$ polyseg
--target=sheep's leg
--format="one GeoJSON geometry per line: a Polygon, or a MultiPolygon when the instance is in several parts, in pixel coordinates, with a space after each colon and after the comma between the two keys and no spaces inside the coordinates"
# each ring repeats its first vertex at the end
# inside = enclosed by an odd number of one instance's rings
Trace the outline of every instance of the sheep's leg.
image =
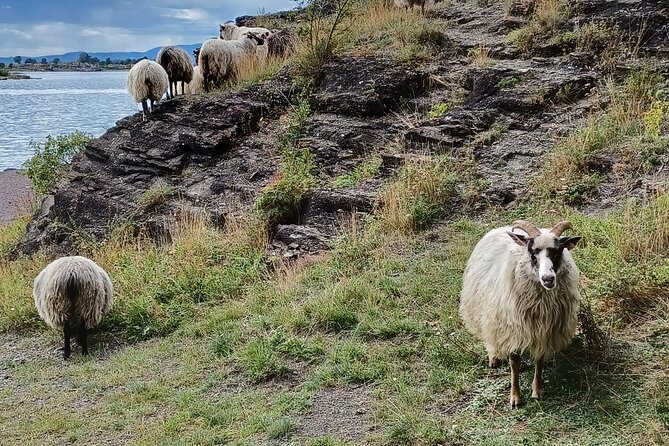
{"type": "Polygon", "coordinates": [[[63,326],[64,341],[63,356],[64,359],[68,359],[70,357],[71,351],[70,341],[71,333],[69,321],[66,321],[63,326]]]}
{"type": "Polygon", "coordinates": [[[148,114],[148,109],[147,100],[146,100],[142,101],[143,116],[143,120],[145,120],[146,116],[147,112],[148,114]]]}
{"type": "Polygon", "coordinates": [[[488,350],[488,354],[489,366],[491,368],[495,368],[499,367],[501,361],[496,357],[496,353],[492,350],[488,350]]]}
{"type": "Polygon", "coordinates": [[[82,323],[78,328],[77,337],[77,341],[80,347],[81,347],[82,355],[87,355],[89,354],[88,350],[87,339],[87,331],[86,327],[84,323],[82,323]]]}
{"type": "Polygon", "coordinates": [[[510,403],[512,408],[519,407],[521,402],[519,386],[519,377],[521,361],[520,356],[512,353],[510,356],[511,372],[511,380],[510,403]]]}
{"type": "Polygon", "coordinates": [[[535,370],[534,377],[532,385],[532,399],[541,399],[543,395],[543,389],[542,374],[544,362],[543,356],[535,360],[535,370]]]}

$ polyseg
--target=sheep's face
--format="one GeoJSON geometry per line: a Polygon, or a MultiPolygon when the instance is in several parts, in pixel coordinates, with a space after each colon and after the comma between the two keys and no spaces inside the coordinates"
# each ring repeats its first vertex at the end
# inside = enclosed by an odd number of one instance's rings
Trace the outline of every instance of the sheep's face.
{"type": "Polygon", "coordinates": [[[529,266],[532,270],[533,276],[547,290],[551,290],[557,286],[557,273],[560,269],[562,262],[563,252],[565,248],[569,250],[573,249],[581,238],[580,236],[558,237],[548,232],[543,232],[539,235],[532,237],[512,232],[508,232],[515,243],[524,247],[529,257],[529,266]]]}

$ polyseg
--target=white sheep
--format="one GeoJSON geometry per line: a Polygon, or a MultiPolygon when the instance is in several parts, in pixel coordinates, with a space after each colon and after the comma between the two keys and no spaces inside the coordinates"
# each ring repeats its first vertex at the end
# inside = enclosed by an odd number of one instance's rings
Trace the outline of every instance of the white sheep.
{"type": "Polygon", "coordinates": [[[66,360],[70,355],[70,336],[76,332],[77,341],[81,348],[84,355],[88,355],[87,336],[87,330],[97,326],[103,317],[111,308],[113,301],[113,286],[108,274],[92,260],[79,256],[71,256],[57,259],[45,267],[37,276],[34,282],[33,291],[34,301],[39,315],[50,327],[58,329],[62,327],[64,336],[64,347],[63,356],[66,360]]]}
{"type": "Polygon", "coordinates": [[[542,378],[543,361],[546,356],[566,348],[575,334],[579,297],[579,271],[569,251],[575,247],[581,236],[560,237],[563,231],[572,227],[570,222],[561,222],[550,229],[539,229],[526,221],[518,220],[510,227],[501,227],[488,232],[477,244],[469,259],[464,273],[459,312],[467,329],[485,343],[491,368],[496,366],[499,360],[510,356],[511,370],[510,405],[517,407],[521,400],[518,382],[521,352],[528,351],[535,361],[535,371],[532,386],[532,398],[540,399],[543,393],[542,378]],[[513,231],[520,228],[527,236],[513,231]]]}
{"type": "Polygon", "coordinates": [[[252,33],[245,33],[240,40],[232,40],[210,39],[204,42],[202,46],[198,57],[198,61],[204,81],[204,88],[208,93],[212,86],[220,86],[225,80],[237,77],[241,67],[247,64],[254,63],[256,55],[256,49],[258,45],[264,45],[264,40],[252,33]]]}
{"type": "Polygon", "coordinates": [[[193,76],[193,69],[191,59],[186,51],[176,46],[164,46],[159,52],[156,58],[156,62],[162,66],[168,74],[169,82],[168,98],[173,98],[177,93],[177,83],[181,81],[181,89],[183,93],[185,84],[189,83],[193,76]]]}
{"type": "Polygon", "coordinates": [[[184,90],[184,94],[199,94],[204,92],[204,80],[200,66],[195,66],[193,69],[193,75],[192,79],[189,83],[185,85],[184,90]]]}
{"type": "Polygon", "coordinates": [[[262,27],[247,27],[243,26],[239,27],[232,20],[227,22],[219,25],[219,37],[224,40],[239,40],[246,32],[251,32],[259,36],[266,34],[270,36],[271,32],[269,29],[262,27]]]}
{"type": "Polygon", "coordinates": [[[135,63],[128,73],[127,85],[127,89],[137,103],[141,102],[143,110],[143,118],[145,118],[145,114],[153,110],[154,103],[160,100],[167,90],[169,85],[169,80],[168,75],[164,68],[158,63],[145,59],[135,63]]]}

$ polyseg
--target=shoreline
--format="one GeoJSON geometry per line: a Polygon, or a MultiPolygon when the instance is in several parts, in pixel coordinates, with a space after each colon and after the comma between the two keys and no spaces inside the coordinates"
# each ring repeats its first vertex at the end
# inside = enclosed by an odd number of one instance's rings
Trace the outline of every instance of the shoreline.
{"type": "Polygon", "coordinates": [[[0,172],[0,226],[4,226],[16,218],[30,214],[36,202],[37,198],[36,194],[32,191],[30,180],[18,170],[6,170],[0,172]]]}

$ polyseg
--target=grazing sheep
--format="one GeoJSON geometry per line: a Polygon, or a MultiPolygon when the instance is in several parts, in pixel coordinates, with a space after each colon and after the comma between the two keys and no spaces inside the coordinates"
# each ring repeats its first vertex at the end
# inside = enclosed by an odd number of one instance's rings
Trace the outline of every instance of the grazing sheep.
{"type": "Polygon", "coordinates": [[[405,7],[406,11],[413,10],[413,6],[420,6],[421,10],[421,14],[424,15],[425,13],[425,8],[434,2],[431,0],[394,0],[394,5],[397,7],[405,7]]]}
{"type": "Polygon", "coordinates": [[[199,62],[204,82],[204,91],[209,92],[212,86],[219,86],[226,80],[230,78],[235,78],[238,74],[240,67],[247,63],[251,63],[255,58],[257,45],[263,45],[264,41],[253,33],[247,33],[239,40],[232,40],[210,39],[203,43],[199,56],[199,62]]]}
{"type": "Polygon", "coordinates": [[[66,360],[70,355],[70,336],[75,333],[83,355],[88,355],[87,336],[87,330],[98,325],[102,318],[111,308],[113,301],[113,290],[112,283],[107,273],[93,261],[87,258],[79,256],[72,256],[59,258],[46,266],[37,276],[34,282],[33,291],[34,301],[39,315],[50,327],[58,329],[62,327],[64,336],[64,347],[63,356],[66,360]]]}
{"type": "Polygon", "coordinates": [[[261,36],[265,34],[270,35],[271,31],[266,28],[262,27],[247,27],[243,26],[241,27],[237,26],[234,22],[229,21],[219,26],[219,37],[224,40],[239,40],[246,32],[251,32],[259,36],[261,36]]]}
{"type": "Polygon", "coordinates": [[[193,69],[190,57],[186,51],[176,46],[164,46],[159,52],[156,58],[156,62],[162,66],[168,74],[169,82],[168,98],[173,98],[177,93],[177,82],[181,82],[182,92],[184,89],[184,85],[190,82],[193,76],[193,69]]]}
{"type": "Polygon", "coordinates": [[[557,223],[552,229],[539,229],[526,221],[518,220],[510,227],[497,228],[489,232],[478,242],[469,259],[464,273],[459,312],[467,329],[486,344],[490,367],[496,366],[498,359],[510,357],[511,369],[510,405],[517,408],[521,401],[518,381],[521,353],[528,350],[535,361],[535,372],[532,387],[532,398],[541,398],[543,391],[541,375],[545,356],[564,349],[569,345],[576,329],[579,297],[579,272],[570,252],[582,237],[576,236],[561,237],[562,231],[573,228],[570,222],[557,223]],[[528,235],[512,232],[517,229],[524,231],[528,235]]]}
{"type": "Polygon", "coordinates": [[[192,81],[185,85],[184,94],[199,94],[204,92],[204,80],[200,66],[193,67],[193,76],[192,81]]]}
{"type": "Polygon", "coordinates": [[[286,28],[274,33],[266,34],[260,36],[265,38],[269,57],[278,58],[286,57],[292,54],[295,50],[298,40],[298,36],[292,29],[286,28]]]}
{"type": "Polygon", "coordinates": [[[144,119],[146,113],[153,110],[154,103],[161,99],[167,90],[169,85],[169,80],[168,75],[164,68],[159,64],[155,62],[144,59],[135,64],[128,73],[127,88],[135,101],[142,104],[144,119]]]}

